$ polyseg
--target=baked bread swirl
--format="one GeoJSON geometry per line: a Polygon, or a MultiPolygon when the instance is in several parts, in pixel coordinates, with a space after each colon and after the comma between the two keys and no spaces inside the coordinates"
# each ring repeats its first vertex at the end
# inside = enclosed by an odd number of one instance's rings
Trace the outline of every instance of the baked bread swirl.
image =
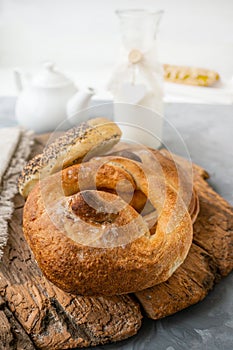
{"type": "Polygon", "coordinates": [[[95,118],[81,124],[69,130],[46,147],[43,152],[35,157],[27,163],[19,177],[18,184],[19,193],[25,198],[26,198],[32,189],[39,180],[57,172],[75,163],[80,163],[83,159],[87,160],[95,155],[103,153],[112,148],[120,139],[121,135],[121,131],[117,125],[105,118],[95,118]]]}
{"type": "MultiPolygon", "coordinates": [[[[182,263],[186,257],[192,242],[192,222],[189,210],[193,212],[195,204],[188,207],[185,195],[186,177],[173,182],[175,168],[169,181],[169,171],[165,172],[160,160],[173,166],[161,153],[148,151],[155,162],[149,165],[145,162],[117,156],[98,157],[81,164],[76,164],[42,180],[31,190],[25,205],[23,222],[24,234],[41,269],[48,278],[62,289],[71,293],[87,295],[112,295],[129,293],[139,291],[167,280],[182,263]],[[138,205],[142,198],[147,200],[145,205],[138,205]]],[[[191,193],[190,198],[196,197],[191,193]]]]}
{"type": "MultiPolygon", "coordinates": [[[[146,151],[146,148],[141,146],[135,145],[130,145],[124,142],[120,142],[107,154],[111,155],[120,156],[141,162],[145,163],[149,167],[155,163],[155,159],[160,164],[163,174],[165,178],[174,188],[178,189],[181,196],[187,207],[193,222],[194,223],[196,219],[199,212],[199,202],[197,192],[193,186],[192,175],[192,164],[187,161],[186,164],[186,168],[181,167],[178,162],[174,160],[174,155],[172,155],[167,151],[163,150],[159,151],[158,150],[150,149],[150,151],[146,151]]],[[[141,200],[137,197],[137,201],[141,200]]]]}

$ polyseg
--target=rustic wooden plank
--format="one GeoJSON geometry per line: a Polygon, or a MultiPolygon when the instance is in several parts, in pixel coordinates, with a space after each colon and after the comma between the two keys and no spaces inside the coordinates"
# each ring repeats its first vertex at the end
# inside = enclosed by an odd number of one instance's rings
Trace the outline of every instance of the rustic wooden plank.
{"type": "Polygon", "coordinates": [[[229,274],[233,268],[233,207],[211,188],[206,181],[195,172],[194,175],[194,183],[199,195],[201,206],[200,214],[197,219],[194,226],[194,238],[193,240],[195,244],[201,247],[215,260],[219,274],[223,277],[229,274]]]}
{"type": "Polygon", "coordinates": [[[31,350],[35,349],[34,345],[25,331],[16,319],[12,313],[7,307],[2,298],[2,302],[0,306],[1,310],[0,311],[0,350],[16,349],[17,350],[31,350]]]}
{"type": "Polygon", "coordinates": [[[156,319],[170,315],[202,300],[220,279],[230,273],[233,268],[233,208],[220,196],[211,188],[205,180],[208,176],[206,172],[198,166],[194,166],[194,184],[199,196],[200,204],[200,212],[194,226],[194,237],[192,246],[185,261],[166,282],[140,292],[135,294],[146,312],[149,318],[156,319]]]}
{"type": "MultiPolygon", "coordinates": [[[[60,290],[47,280],[40,271],[24,238],[22,230],[22,214],[24,201],[18,194],[15,198],[16,207],[12,219],[9,224],[9,239],[4,254],[0,269],[0,286],[1,304],[7,303],[8,307],[1,310],[0,318],[2,326],[1,330],[5,348],[11,344],[13,349],[18,347],[14,344],[19,344],[20,339],[14,331],[14,320],[23,327],[25,335],[25,343],[28,334],[36,347],[43,349],[61,349],[102,344],[112,341],[122,340],[136,333],[140,327],[142,318],[139,305],[131,296],[118,296],[110,298],[98,297],[94,298],[70,295],[60,290]]],[[[47,138],[43,136],[39,138],[40,142],[36,141],[33,153],[40,152],[47,138]]]]}
{"type": "Polygon", "coordinates": [[[21,228],[22,216],[22,207],[15,210],[14,215],[9,227],[9,241],[4,255],[0,273],[0,292],[3,298],[8,304],[10,310],[26,332],[31,338],[36,346],[43,349],[62,348],[94,345],[111,341],[116,341],[129,336],[135,334],[140,327],[141,321],[141,315],[138,304],[129,296],[122,296],[110,298],[89,298],[80,296],[76,297],[65,293],[60,290],[47,281],[37,266],[27,245],[24,239],[21,228]]]}
{"type": "MultiPolygon", "coordinates": [[[[139,329],[141,322],[141,316],[138,303],[130,296],[122,296],[107,298],[102,297],[98,298],[75,296],[63,292],[53,285],[42,275],[24,238],[21,227],[22,223],[23,200],[18,194],[15,198],[15,209],[12,220],[9,224],[9,240],[0,269],[0,340],[3,345],[3,349],[33,349],[35,346],[42,349],[61,349],[102,344],[112,341],[117,341],[133,335],[139,329]]],[[[228,273],[232,268],[232,208],[208,186],[204,179],[208,176],[203,169],[195,166],[195,176],[196,186],[201,196],[201,212],[195,226],[194,242],[186,261],[167,282],[148,290],[142,292],[141,296],[137,295],[149,317],[156,318],[166,316],[203,299],[219,277],[228,273]],[[177,285],[183,286],[180,291],[176,289],[177,285]]],[[[32,155],[41,152],[50,135],[42,135],[37,137],[32,155]]]]}
{"type": "Polygon", "coordinates": [[[0,348],[1,350],[5,349],[9,349],[13,341],[13,335],[11,331],[11,326],[4,312],[5,311],[0,311],[0,348]]]}

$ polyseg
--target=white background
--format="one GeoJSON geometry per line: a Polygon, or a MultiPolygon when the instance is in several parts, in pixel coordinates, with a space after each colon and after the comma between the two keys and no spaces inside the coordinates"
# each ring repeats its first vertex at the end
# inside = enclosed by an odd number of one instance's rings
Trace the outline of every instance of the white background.
{"type": "Polygon", "coordinates": [[[200,66],[217,70],[224,80],[230,80],[233,75],[233,0],[117,0],[0,0],[0,95],[15,94],[12,76],[12,68],[18,66],[30,71],[37,69],[44,60],[51,60],[56,62],[57,66],[70,74],[81,85],[93,85],[102,89],[105,85],[117,60],[120,38],[117,19],[114,11],[119,8],[145,8],[153,10],[161,9],[165,11],[160,27],[158,42],[159,57],[162,62],[200,66]]]}

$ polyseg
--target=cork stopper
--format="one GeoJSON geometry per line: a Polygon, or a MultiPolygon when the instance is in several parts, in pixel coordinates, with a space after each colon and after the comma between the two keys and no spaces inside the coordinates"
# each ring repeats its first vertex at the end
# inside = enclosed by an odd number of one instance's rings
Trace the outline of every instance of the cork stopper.
{"type": "Polygon", "coordinates": [[[129,53],[128,58],[130,63],[134,64],[138,63],[142,60],[143,56],[142,52],[137,49],[132,49],[129,53]]]}

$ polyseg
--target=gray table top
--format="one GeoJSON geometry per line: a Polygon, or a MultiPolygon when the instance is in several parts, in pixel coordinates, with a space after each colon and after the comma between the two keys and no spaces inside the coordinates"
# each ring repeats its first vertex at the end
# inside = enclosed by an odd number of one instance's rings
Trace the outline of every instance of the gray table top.
{"type": "MultiPolygon", "coordinates": [[[[158,321],[144,320],[142,328],[135,337],[119,343],[96,347],[95,349],[112,350],[188,350],[209,350],[233,350],[233,273],[226,278],[220,282],[203,301],[174,315],[158,321]]],[[[233,106],[182,104],[167,104],[165,108],[166,123],[164,130],[164,141],[171,149],[176,150],[176,142],[173,136],[171,125],[176,128],[184,140],[192,161],[204,167],[210,174],[210,182],[217,192],[233,205],[233,106]]],[[[14,109],[15,99],[0,97],[0,126],[12,126],[16,124],[14,117],[14,109]]]]}

